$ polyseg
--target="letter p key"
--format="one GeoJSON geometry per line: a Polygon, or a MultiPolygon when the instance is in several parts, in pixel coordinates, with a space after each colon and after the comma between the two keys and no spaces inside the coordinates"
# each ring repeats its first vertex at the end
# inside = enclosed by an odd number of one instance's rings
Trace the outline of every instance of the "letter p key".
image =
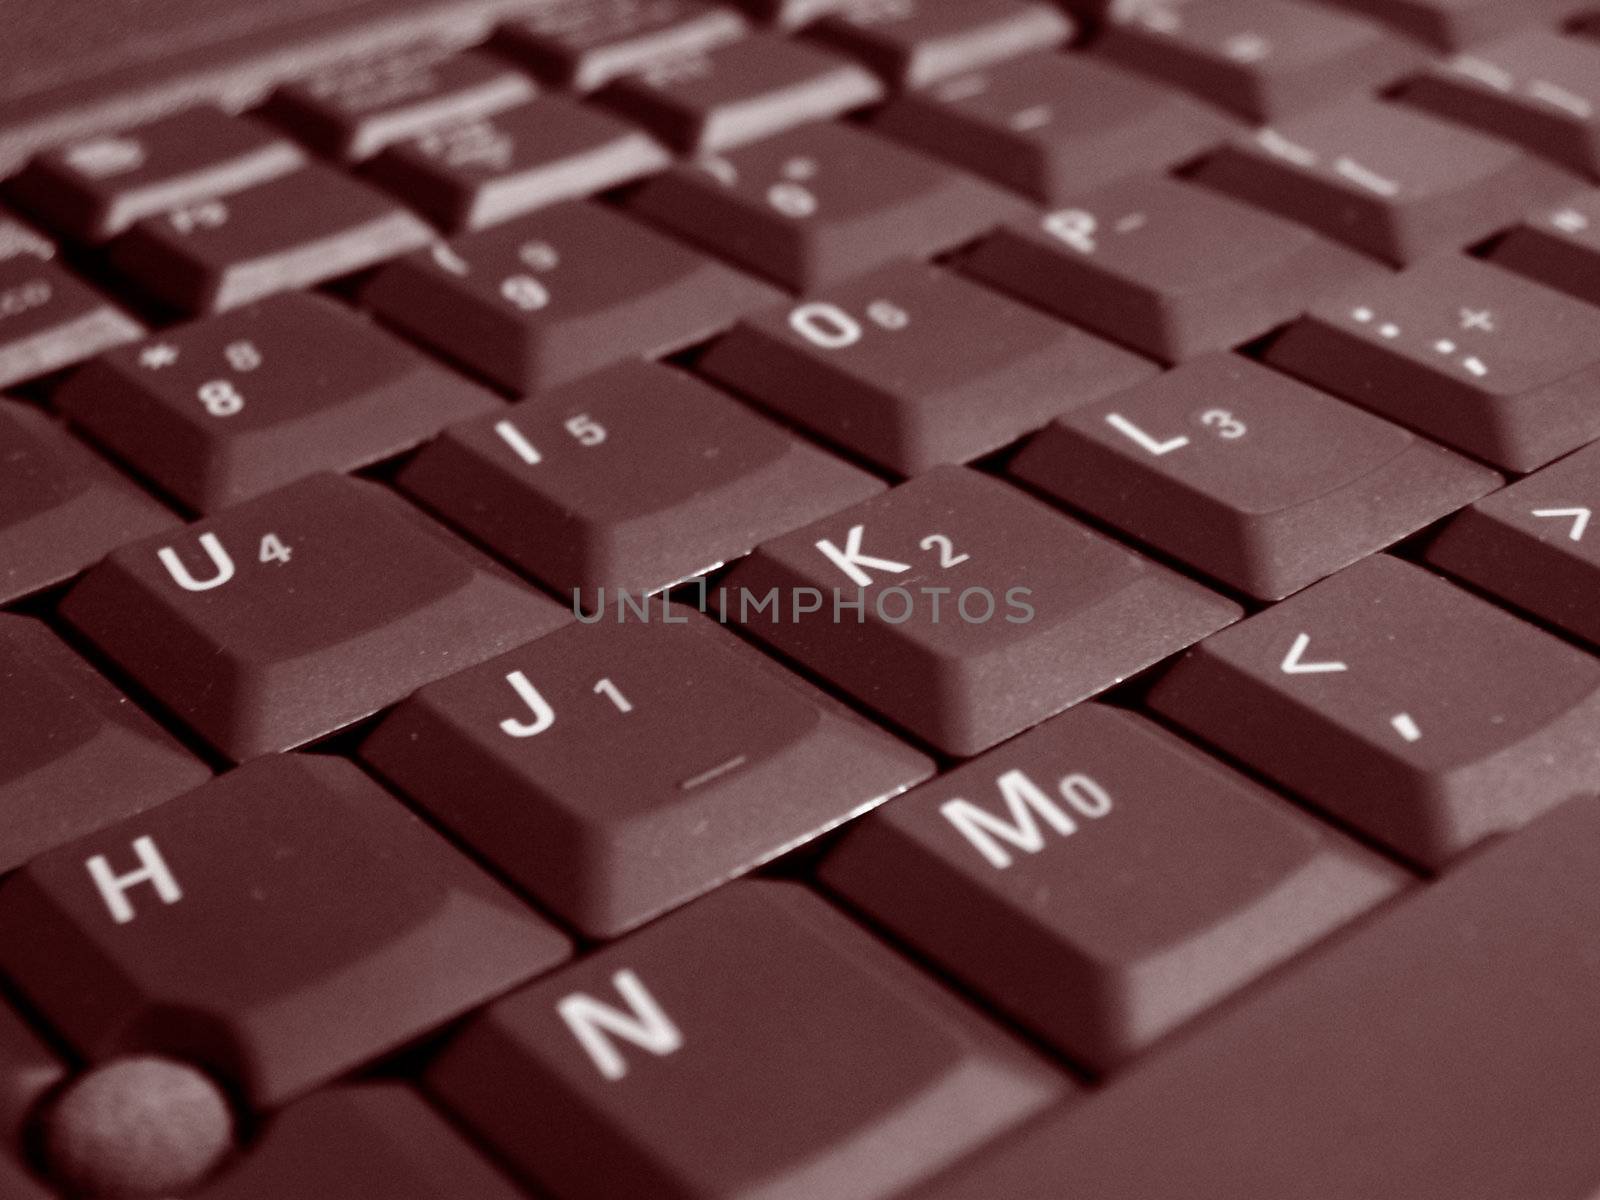
{"type": "Polygon", "coordinates": [[[131,844],[140,864],[139,869],[120,875],[114,875],[105,855],[96,855],[86,860],[86,867],[116,924],[131,923],[137,915],[126,894],[139,884],[150,884],[163,904],[172,905],[182,899],[182,891],[152,838],[142,835],[131,844]]]}

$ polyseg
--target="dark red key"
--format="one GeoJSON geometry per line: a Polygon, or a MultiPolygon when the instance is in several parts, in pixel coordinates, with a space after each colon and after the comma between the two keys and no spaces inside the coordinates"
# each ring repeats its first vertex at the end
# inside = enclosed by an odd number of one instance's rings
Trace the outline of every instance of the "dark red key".
{"type": "Polygon", "coordinates": [[[1020,200],[986,182],[843,123],[817,123],[781,134],[746,148],[684,166],[645,185],[630,204],[635,211],[714,252],[795,291],[804,292],[856,275],[901,255],[928,257],[970,240],[1025,210],[1020,200]]]}
{"type": "Polygon", "coordinates": [[[165,801],[208,780],[211,772],[39,623],[26,617],[0,616],[0,790],[0,872],[11,870],[34,856],[165,801]]]}
{"type": "Polygon", "coordinates": [[[681,349],[714,334],[745,312],[776,300],[780,293],[600,205],[572,201],[404,259],[380,272],[363,293],[366,302],[381,318],[510,390],[525,393],[549,388],[634,356],[659,354],[681,349]]]}
{"type": "Polygon", "coordinates": [[[428,1089],[520,1173],[572,1200],[611,1200],[617,1196],[827,1197],[831,1200],[886,1200],[1067,1094],[1071,1084],[814,896],[792,883],[735,884],[554,976],[494,1004],[449,1045],[426,1074],[428,1089]],[[562,1129],[561,1136],[529,1137],[529,1129],[562,1129]]]}
{"type": "Polygon", "coordinates": [[[493,395],[432,362],[337,303],[316,295],[284,294],[232,312],[168,330],[145,342],[103,356],[74,375],[56,394],[53,402],[84,432],[194,512],[214,511],[321,470],[351,470],[408,449],[452,421],[502,407],[493,395]]]}
{"type": "Polygon", "coordinates": [[[1485,41],[1516,29],[1556,23],[1563,17],[1586,7],[1585,0],[1321,0],[1390,24],[1400,32],[1442,50],[1457,50],[1485,41]]]}
{"type": "Polygon", "coordinates": [[[1102,1072],[1115,1069],[1176,1027],[1398,890],[1404,875],[1143,718],[1093,704],[1077,707],[856,822],[821,866],[821,880],[861,911],[1075,1060],[1102,1072]]]}
{"type": "Polygon", "coordinates": [[[279,291],[305,287],[361,270],[426,244],[434,237],[426,224],[371,187],[325,166],[314,164],[228,196],[202,201],[136,223],[111,249],[111,262],[151,296],[186,313],[200,313],[236,307],[279,291]]]}
{"type": "Polygon", "coordinates": [[[699,54],[666,59],[645,68],[640,74],[619,78],[604,92],[605,101],[655,131],[663,140],[685,152],[708,153],[750,142],[805,122],[830,118],[878,101],[884,94],[883,86],[864,66],[806,43],[759,34],[699,54]]]}
{"type": "Polygon", "coordinates": [[[30,862],[0,889],[0,966],[80,1056],[94,1061],[129,1052],[152,1051],[197,1062],[235,1086],[253,1108],[269,1108],[378,1057],[562,961],[568,942],[347,762],[321,757],[282,756],[261,760],[152,810],[30,862]]]}
{"type": "Polygon", "coordinates": [[[1600,867],[1600,806],[1585,799],[1465,862],[1454,872],[1340,938],[1081,1105],[1063,1109],[914,1195],[919,1200],[1051,1200],[1065,1195],[1120,1200],[1237,1200],[1244,1196],[1292,1200],[1354,1200],[1380,1196],[1422,1200],[1592,1196],[1600,1176],[1600,1149],[1588,1134],[1600,1116],[1593,1080],[1600,1069],[1600,1042],[1590,1016],[1600,1001],[1600,972],[1590,951],[1600,908],[1593,880],[1600,867]]]}
{"type": "Polygon", "coordinates": [[[1428,549],[1427,561],[1516,606],[1593,644],[1600,645],[1600,614],[1593,602],[1600,579],[1600,527],[1590,528],[1595,511],[1600,508],[1600,446],[1591,445],[1484,499],[1455,516],[1428,549]]]}
{"type": "Polygon", "coordinates": [[[276,131],[247,118],[231,116],[212,106],[195,107],[120,133],[79,141],[40,155],[10,185],[9,194],[44,223],[76,240],[98,244],[120,233],[141,218],[237,191],[295,169],[305,163],[305,153],[276,131]]]}
{"type": "Polygon", "coordinates": [[[26,1164],[30,1118],[50,1090],[63,1081],[66,1074],[64,1067],[8,1005],[0,1004],[0,1191],[10,1200],[50,1200],[51,1193],[33,1175],[26,1164]]]}
{"type": "Polygon", "coordinates": [[[54,247],[25,226],[0,215],[0,388],[50,373],[94,355],[107,348],[139,337],[145,329],[136,321],[54,261],[54,247]]]}
{"type": "Polygon", "coordinates": [[[329,1088],[302,1099],[272,1118],[250,1147],[220,1177],[189,1194],[190,1200],[353,1200],[357,1197],[381,1197],[385,1200],[526,1200],[526,1194],[501,1175],[441,1116],[408,1087],[393,1082],[329,1088]]]}
{"type": "Polygon", "coordinates": [[[82,580],[62,603],[59,613],[209,744],[236,761],[316,739],[403,697],[425,682],[495,655],[569,620],[563,608],[512,581],[376,485],[320,474],[234,508],[178,534],[159,536],[120,550],[82,580]]]}
{"type": "Polygon", "coordinates": [[[703,53],[744,36],[749,23],[737,12],[698,0],[557,0],[501,27],[493,44],[496,50],[526,63],[542,78],[558,86],[580,92],[591,92],[620,76],[640,71],[667,59],[703,53]]]}
{"type": "Polygon", "coordinates": [[[561,97],[548,96],[486,118],[434,130],[414,141],[390,147],[371,164],[367,175],[449,232],[483,228],[560,201],[591,195],[655,172],[669,165],[672,157],[651,135],[604,112],[561,97]]]}
{"type": "Polygon", "coordinates": [[[874,121],[874,128],[1047,204],[1125,176],[1170,168],[1221,142],[1235,126],[1219,112],[1097,59],[1081,55],[1038,54],[984,71],[956,76],[922,92],[902,96],[886,106],[874,121]]]}
{"type": "Polygon", "coordinates": [[[1590,793],[1600,761],[1600,668],[1593,658],[1414,565],[1377,555],[1202,643],[1157,684],[1148,701],[1157,711],[1316,805],[1430,869],[1438,869],[1486,836],[1514,828],[1570,796],[1590,793]]]}
{"type": "Polygon", "coordinates": [[[957,74],[979,70],[1024,53],[1052,49],[1069,40],[1075,27],[1060,9],[1039,0],[860,0],[808,29],[809,35],[862,61],[889,84],[897,88],[922,87],[957,74]]]}
{"type": "Polygon", "coordinates": [[[632,361],[503,412],[456,426],[431,444],[399,474],[398,485],[501,557],[567,597],[581,591],[593,602],[597,588],[649,593],[747,554],[755,544],[882,492],[881,482],[792,436],[691,376],[661,365],[632,361]]]}
{"type": "Polygon", "coordinates": [[[1600,177],[1600,45],[1548,31],[1536,30],[1482,46],[1436,66],[1400,94],[1407,103],[1519,144],[1574,171],[1600,177]]]}
{"type": "Polygon", "coordinates": [[[1011,472],[1037,488],[1258,599],[1280,599],[1438,520],[1501,485],[1500,476],[1381,419],[1240,356],[1219,354],[1197,359],[1148,383],[1059,416],[1012,461],[1011,472]]]}
{"type": "Polygon", "coordinates": [[[0,401],[0,545],[0,602],[8,602],[63,581],[95,562],[115,547],[177,525],[177,519],[36,410],[21,404],[0,401]]]}
{"type": "Polygon", "coordinates": [[[948,755],[972,755],[1162,659],[1238,618],[1238,607],[994,479],[958,467],[939,467],[865,503],[763,545],[728,575],[722,610],[770,645],[948,755]]]}
{"type": "Polygon", "coordinates": [[[324,73],[280,87],[263,112],[295,135],[298,139],[322,155],[347,162],[367,159],[392,143],[417,136],[432,127],[486,116],[529,100],[537,91],[531,79],[500,59],[474,52],[450,54],[440,48],[426,46],[383,57],[338,64],[324,73]]]}
{"type": "Polygon", "coordinates": [[[1147,5],[1123,21],[1108,24],[1095,49],[1117,62],[1183,88],[1254,121],[1276,120],[1391,81],[1424,62],[1419,48],[1372,23],[1312,4],[1280,0],[1198,0],[1188,3],[1147,5]]]}
{"type": "Polygon", "coordinates": [[[1403,266],[1435,252],[1463,248],[1511,223],[1531,206],[1571,190],[1571,180],[1514,147],[1407,107],[1359,97],[1238,137],[1200,167],[1195,177],[1212,187],[1306,225],[1372,255],[1403,266]]]}
{"type": "Polygon", "coordinates": [[[817,295],[816,299],[746,318],[702,358],[697,368],[862,457],[902,475],[916,474],[936,464],[967,461],[1006,445],[1065,409],[1114,393],[1156,374],[1153,364],[931,265],[901,261],[817,295]]]}
{"type": "Polygon", "coordinates": [[[1385,273],[1376,264],[1280,218],[1172,178],[1144,176],[1115,183],[1076,198],[1069,207],[1013,222],[960,259],[960,269],[1058,315],[1169,363],[1243,344],[1299,314],[1315,295],[1385,273]]]}
{"type": "Polygon", "coordinates": [[[1600,414],[1591,400],[1600,375],[1600,312],[1475,258],[1447,255],[1316,305],[1269,350],[1268,361],[1315,384],[1503,468],[1527,472],[1600,436],[1600,414]]]}
{"type": "Polygon", "coordinates": [[[394,712],[362,745],[362,759],[518,885],[587,936],[612,938],[816,836],[931,774],[931,763],[781,669],[692,609],[658,603],[643,620],[619,597],[587,624],[578,624],[423,689],[394,712]]]}
{"type": "Polygon", "coordinates": [[[1596,306],[1600,306],[1600,189],[1571,196],[1564,202],[1544,208],[1508,234],[1489,254],[1490,261],[1596,306]]]}

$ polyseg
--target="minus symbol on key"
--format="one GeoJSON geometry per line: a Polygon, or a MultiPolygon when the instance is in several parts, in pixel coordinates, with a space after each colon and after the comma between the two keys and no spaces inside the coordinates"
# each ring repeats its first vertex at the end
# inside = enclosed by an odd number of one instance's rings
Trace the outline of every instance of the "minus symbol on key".
{"type": "Polygon", "coordinates": [[[1407,743],[1413,743],[1421,739],[1422,733],[1416,722],[1409,713],[1402,712],[1391,718],[1391,725],[1407,743]]]}
{"type": "Polygon", "coordinates": [[[679,788],[685,791],[691,790],[738,768],[746,762],[747,756],[741,754],[722,763],[687,779],[680,781],[679,788]]]}

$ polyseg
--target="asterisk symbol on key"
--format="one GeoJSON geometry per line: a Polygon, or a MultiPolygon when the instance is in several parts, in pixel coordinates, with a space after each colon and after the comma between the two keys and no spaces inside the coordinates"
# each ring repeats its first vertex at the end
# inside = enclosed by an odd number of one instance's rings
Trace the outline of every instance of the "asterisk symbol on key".
{"type": "Polygon", "coordinates": [[[1490,310],[1475,310],[1468,308],[1462,308],[1460,313],[1461,317],[1461,328],[1465,330],[1479,330],[1492,333],[1495,329],[1493,314],[1490,310]]]}
{"type": "Polygon", "coordinates": [[[177,349],[169,344],[159,343],[146,348],[139,354],[139,363],[145,368],[154,370],[163,368],[173,364],[178,360],[179,354],[177,349]]]}

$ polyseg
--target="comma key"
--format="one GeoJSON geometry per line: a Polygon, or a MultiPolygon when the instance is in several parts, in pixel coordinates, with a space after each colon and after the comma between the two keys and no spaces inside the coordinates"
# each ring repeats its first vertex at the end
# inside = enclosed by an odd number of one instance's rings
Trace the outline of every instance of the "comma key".
{"type": "Polygon", "coordinates": [[[1600,762],[1600,664],[1584,652],[1415,566],[1387,556],[1368,558],[1203,643],[1182,659],[1153,689],[1148,702],[1158,712],[1307,800],[1429,869],[1440,869],[1484,838],[1515,828],[1571,796],[1591,794],[1600,762]]]}
{"type": "Polygon", "coordinates": [[[1076,1060],[1098,1071],[1114,1070],[1168,1032],[1398,890],[1405,875],[1142,717],[1096,704],[1080,705],[855,822],[821,864],[821,881],[881,925],[1076,1060]]]}
{"type": "Polygon", "coordinates": [[[1507,144],[1411,108],[1359,96],[1235,138],[1194,172],[1199,182],[1318,230],[1357,249],[1398,265],[1411,264],[1430,254],[1463,248],[1507,226],[1532,205],[1571,190],[1571,178],[1507,144]]]}
{"type": "Polygon", "coordinates": [[[434,235],[424,222],[370,186],[322,164],[313,164],[228,196],[202,200],[138,222],[110,248],[111,263],[152,297],[179,310],[196,314],[232,308],[280,291],[307,287],[356,272],[429,243],[434,235]]]}
{"type": "Polygon", "coordinates": [[[1045,492],[1261,600],[1278,600],[1437,520],[1500,485],[1497,474],[1354,407],[1240,356],[1219,353],[1194,360],[1150,382],[1060,416],[1013,459],[1010,472],[1045,492]]]}
{"type": "Polygon", "coordinates": [[[897,256],[930,257],[965,242],[1026,210],[1021,201],[991,184],[874,135],[840,123],[819,123],[796,129],[733,152],[679,168],[645,184],[629,204],[632,210],[790,289],[801,293],[860,274],[897,256]]]}
{"type": "Polygon", "coordinates": [[[1318,302],[1266,352],[1269,364],[1500,467],[1520,472],[1532,470],[1600,436],[1600,410],[1592,401],[1600,375],[1600,311],[1483,261],[1462,255],[1445,255],[1318,302]]]}
{"type": "Polygon", "coordinates": [[[495,398],[327,297],[289,292],[241,309],[166,330],[141,344],[106,354],[73,375],[55,394],[54,403],[81,430],[194,512],[212,512],[321,470],[348,471],[408,449],[453,420],[502,407],[495,398]]]}
{"type": "Polygon", "coordinates": [[[1157,175],[1118,182],[1078,197],[1052,212],[1011,222],[962,256],[958,269],[1057,315],[1169,363],[1244,344],[1298,314],[1314,295],[1384,273],[1375,263],[1285,220],[1192,185],[1157,175]]]}
{"type": "Polygon", "coordinates": [[[448,1044],[426,1073],[425,1085],[455,1116],[522,1175],[570,1200],[613,1200],[617,1197],[826,1197],[830,1200],[887,1200],[1074,1091],[1070,1082],[835,910],[794,883],[734,883],[553,976],[494,1003],[448,1044]],[[529,1136],[529,1130],[561,1130],[558,1136],[529,1136]]]}
{"type": "Polygon", "coordinates": [[[563,960],[570,944],[348,762],[316,756],[276,756],[260,760],[148,812],[34,860],[0,887],[0,967],[79,1055],[93,1062],[133,1052],[154,1052],[198,1063],[234,1085],[253,1108],[270,1108],[397,1048],[563,960]]]}
{"type": "Polygon", "coordinates": [[[591,625],[575,625],[421,690],[389,716],[361,746],[362,759],[515,882],[589,937],[611,938],[817,835],[931,774],[929,761],[781,669],[692,610],[652,605],[649,619],[629,618],[620,602],[591,625]]]}
{"type": "Polygon", "coordinates": [[[652,356],[684,348],[719,331],[744,312],[776,300],[782,294],[598,204],[574,200],[408,257],[380,271],[365,290],[364,301],[379,317],[513,392],[541,391],[635,356],[652,356]]]}
{"type": "Polygon", "coordinates": [[[1157,374],[1152,363],[933,265],[901,260],[822,291],[803,302],[747,316],[700,359],[697,369],[854,453],[897,473],[911,476],[940,463],[963,462],[999,449],[1064,410],[1104,397],[1157,374]]]}
{"type": "Polygon", "coordinates": [[[726,611],[754,635],[941,751],[960,756],[975,754],[1237,620],[1239,607],[994,479],[960,467],[938,467],[874,499],[762,545],[728,575],[726,611]]]}
{"type": "Polygon", "coordinates": [[[377,485],[319,474],[220,513],[182,533],[155,537],[121,549],[84,577],[61,604],[60,614],[211,746],[236,761],[303,744],[370,714],[435,679],[547,632],[571,617],[562,607],[516,582],[377,485]]]}
{"type": "Polygon", "coordinates": [[[619,365],[506,410],[455,426],[430,443],[398,476],[398,486],[503,558],[560,593],[593,607],[597,588],[651,593],[749,553],[755,544],[885,490],[877,479],[804,442],[690,375],[663,365],[636,361],[619,365]]]}

